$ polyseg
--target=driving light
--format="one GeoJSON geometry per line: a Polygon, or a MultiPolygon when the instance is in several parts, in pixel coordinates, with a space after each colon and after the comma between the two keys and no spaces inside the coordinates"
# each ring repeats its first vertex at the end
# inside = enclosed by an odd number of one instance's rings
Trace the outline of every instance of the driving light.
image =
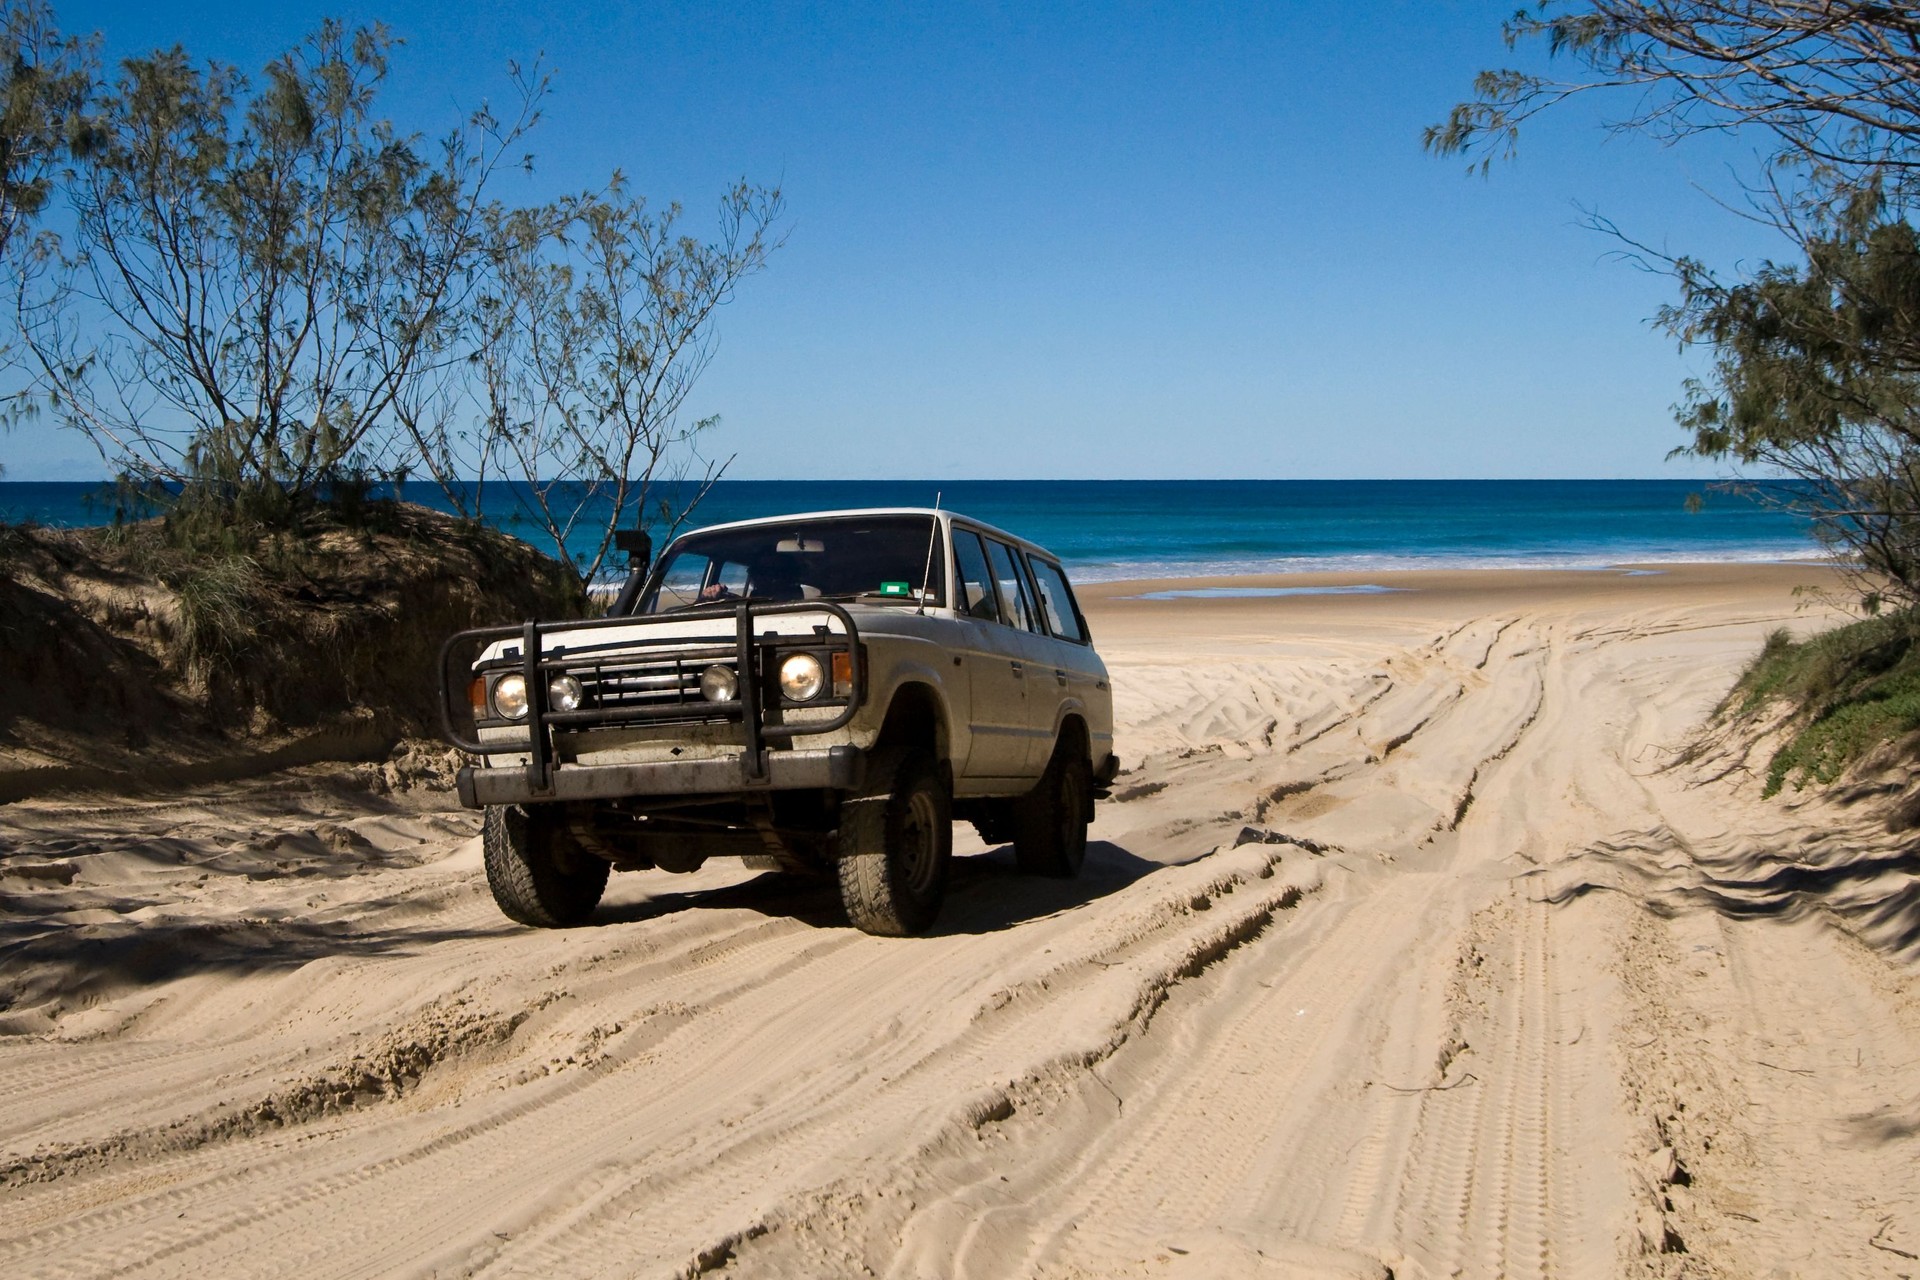
{"type": "Polygon", "coordinates": [[[555,710],[569,712],[578,709],[583,700],[584,692],[581,682],[570,674],[561,674],[551,679],[548,690],[550,707],[555,710]]]}
{"type": "Polygon", "coordinates": [[[791,701],[804,702],[819,696],[825,682],[823,667],[818,658],[808,653],[795,653],[784,659],[779,669],[779,680],[783,695],[791,701]]]}
{"type": "Polygon", "coordinates": [[[522,719],[528,714],[528,703],[526,683],[523,674],[513,673],[501,677],[494,685],[492,693],[493,708],[497,714],[507,719],[522,719]]]}
{"type": "Polygon", "coordinates": [[[702,674],[700,685],[702,696],[711,702],[732,702],[737,696],[738,684],[734,671],[728,667],[716,664],[707,668],[702,674]]]}

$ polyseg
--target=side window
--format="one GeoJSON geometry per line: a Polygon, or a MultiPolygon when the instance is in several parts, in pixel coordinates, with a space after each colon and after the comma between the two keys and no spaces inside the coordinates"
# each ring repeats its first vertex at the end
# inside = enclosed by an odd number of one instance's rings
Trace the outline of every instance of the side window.
{"type": "Polygon", "coordinates": [[[662,574],[655,611],[680,607],[698,603],[711,561],[705,555],[682,553],[673,558],[662,574]]]}
{"type": "Polygon", "coordinates": [[[954,602],[956,610],[966,616],[989,620],[998,620],[998,608],[987,558],[978,534],[955,527],[954,536],[957,594],[954,602]]]}
{"type": "Polygon", "coordinates": [[[1087,638],[1071,591],[1061,567],[1034,556],[1027,560],[1032,570],[1042,611],[1049,630],[1057,637],[1076,643],[1087,643],[1087,638]]]}
{"type": "Polygon", "coordinates": [[[738,597],[748,594],[748,567],[743,563],[723,562],[715,575],[715,584],[706,591],[706,598],[738,597]]]}
{"type": "Polygon", "coordinates": [[[1039,627],[1033,611],[1024,579],[1013,550],[999,541],[988,539],[987,544],[994,577],[998,586],[1001,603],[1001,618],[1010,626],[1029,631],[1038,631],[1039,627]]]}

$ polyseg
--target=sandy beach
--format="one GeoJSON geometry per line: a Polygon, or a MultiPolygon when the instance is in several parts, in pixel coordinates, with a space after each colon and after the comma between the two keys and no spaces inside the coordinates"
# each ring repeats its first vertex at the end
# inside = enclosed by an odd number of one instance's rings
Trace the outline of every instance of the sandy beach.
{"type": "Polygon", "coordinates": [[[1086,612],[1113,676],[1123,773],[1079,880],[1037,883],[962,826],[950,902],[933,937],[883,940],[845,927],[830,888],[730,865],[616,876],[592,927],[542,933],[508,924],[487,895],[472,817],[438,793],[371,794],[348,766],[311,768],[177,794],[47,796],[0,807],[0,1270],[9,1276],[769,1276],[998,1277],[1899,1276],[1920,1273],[1920,1004],[1911,991],[1920,909],[1910,838],[1884,821],[1905,772],[1828,795],[1759,798],[1765,751],[1702,726],[1769,630],[1823,625],[1831,571],[1793,564],[1337,575],[1085,587],[1086,612]],[[1383,585],[1378,593],[1143,599],[1222,584],[1261,590],[1383,585]]]}

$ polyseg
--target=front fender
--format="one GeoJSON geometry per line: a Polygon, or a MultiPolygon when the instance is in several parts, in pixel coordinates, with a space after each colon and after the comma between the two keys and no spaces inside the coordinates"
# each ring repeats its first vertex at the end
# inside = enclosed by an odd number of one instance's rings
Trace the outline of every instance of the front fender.
{"type": "Polygon", "coordinates": [[[936,645],[916,643],[915,649],[925,648],[925,653],[886,654],[883,650],[894,646],[869,646],[869,693],[855,733],[855,743],[866,750],[874,745],[897,698],[912,687],[920,689],[932,700],[937,717],[935,746],[942,760],[963,760],[970,741],[964,668],[955,668],[936,645]]]}

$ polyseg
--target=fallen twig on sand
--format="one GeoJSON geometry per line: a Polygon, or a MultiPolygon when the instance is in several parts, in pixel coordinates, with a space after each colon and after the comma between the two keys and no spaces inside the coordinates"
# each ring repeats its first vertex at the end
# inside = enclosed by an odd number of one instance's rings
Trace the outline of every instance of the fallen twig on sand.
{"type": "Polygon", "coordinates": [[[1907,1259],[1920,1261],[1920,1254],[1916,1254],[1883,1242],[1882,1238],[1886,1233],[1892,1221],[1890,1216],[1882,1220],[1879,1230],[1868,1242],[1871,1246],[1907,1259]]]}
{"type": "Polygon", "coordinates": [[[1402,1087],[1390,1083],[1370,1080],[1365,1082],[1365,1087],[1376,1086],[1386,1088],[1396,1093],[1407,1094],[1452,1090],[1477,1081],[1477,1077],[1471,1073],[1467,1073],[1458,1080],[1451,1083],[1417,1087],[1402,1087]]]}

